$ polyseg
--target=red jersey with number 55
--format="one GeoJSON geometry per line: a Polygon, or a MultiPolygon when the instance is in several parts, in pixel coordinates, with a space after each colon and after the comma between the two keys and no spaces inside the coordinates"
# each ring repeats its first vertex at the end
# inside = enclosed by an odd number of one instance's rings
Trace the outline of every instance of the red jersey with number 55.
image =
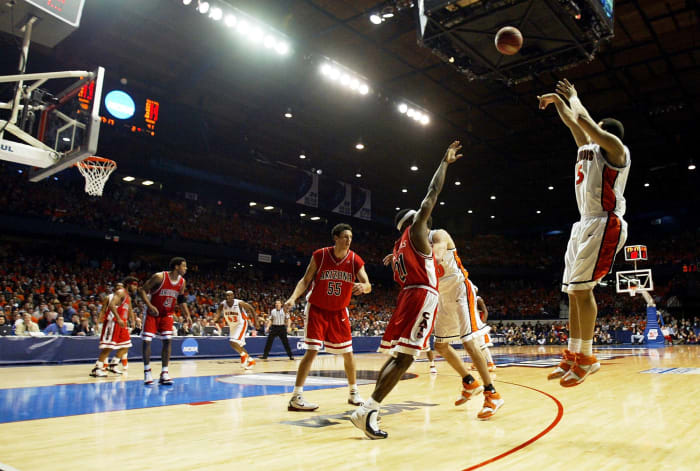
{"type": "Polygon", "coordinates": [[[160,316],[165,316],[171,314],[177,302],[177,298],[181,291],[185,279],[179,275],[174,283],[170,278],[169,273],[166,270],[163,274],[163,281],[158,289],[154,290],[151,294],[150,300],[154,307],[156,307],[160,316]]]}
{"type": "Polygon", "coordinates": [[[320,308],[333,311],[345,309],[350,303],[353,287],[357,272],[364,266],[364,261],[350,249],[347,255],[341,260],[336,259],[333,253],[333,246],[316,250],[313,254],[313,258],[317,267],[317,272],[307,299],[311,304],[320,308]]]}
{"type": "Polygon", "coordinates": [[[433,256],[431,251],[430,255],[423,254],[414,247],[410,239],[410,226],[405,229],[400,238],[395,244],[393,252],[393,262],[394,280],[403,288],[407,286],[427,286],[436,290],[438,289],[438,278],[433,256]]]}

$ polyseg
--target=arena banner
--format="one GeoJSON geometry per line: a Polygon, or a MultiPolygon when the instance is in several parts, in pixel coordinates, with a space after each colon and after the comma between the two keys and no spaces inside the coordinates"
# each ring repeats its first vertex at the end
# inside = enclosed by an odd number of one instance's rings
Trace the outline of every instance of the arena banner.
{"type": "Polygon", "coordinates": [[[358,207],[358,208],[353,215],[354,217],[365,220],[371,220],[371,191],[367,189],[363,188],[359,188],[357,194],[356,201],[353,202],[353,207],[358,207]]]}
{"type": "MultiPolygon", "coordinates": [[[[99,338],[95,336],[87,337],[55,336],[25,337],[6,336],[0,338],[0,365],[55,363],[87,363],[95,361],[98,353],[99,338]]],[[[190,337],[174,337],[172,344],[172,359],[229,358],[238,357],[229,344],[228,337],[224,336],[190,337]]],[[[382,337],[353,337],[353,348],[356,353],[375,353],[379,346],[382,337]]],[[[246,348],[253,357],[262,355],[267,340],[267,336],[251,336],[246,338],[246,348]]],[[[131,337],[132,344],[128,356],[130,360],[140,360],[142,353],[142,341],[140,337],[131,337]]],[[[295,356],[302,356],[305,352],[302,336],[288,336],[290,346],[295,356]]],[[[280,340],[275,338],[269,355],[286,357],[286,353],[280,340]]],[[[162,344],[160,339],[155,338],[152,345],[152,360],[160,359],[162,344]]]]}
{"type": "Polygon", "coordinates": [[[301,197],[297,198],[297,203],[300,204],[311,207],[318,208],[319,182],[319,175],[315,173],[304,171],[304,177],[300,189],[301,197]]]}
{"type": "Polygon", "coordinates": [[[336,207],[332,211],[332,212],[340,214],[347,216],[351,216],[352,190],[352,185],[344,182],[338,182],[342,189],[342,194],[340,197],[340,201],[336,207]]]}
{"type": "Polygon", "coordinates": [[[270,254],[258,253],[258,262],[265,263],[272,263],[272,257],[270,254]]]}

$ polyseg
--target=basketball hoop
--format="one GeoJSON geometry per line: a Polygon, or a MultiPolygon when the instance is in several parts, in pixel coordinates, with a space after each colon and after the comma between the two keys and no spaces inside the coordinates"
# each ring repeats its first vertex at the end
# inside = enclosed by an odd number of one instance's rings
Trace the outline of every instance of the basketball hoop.
{"type": "Polygon", "coordinates": [[[102,196],[104,186],[110,175],[117,167],[116,163],[112,160],[100,157],[89,157],[84,160],[75,164],[80,172],[84,177],[86,181],[85,186],[85,192],[92,196],[102,196]]]}
{"type": "Polygon", "coordinates": [[[628,289],[629,287],[629,293],[632,297],[636,296],[636,292],[638,289],[640,285],[640,281],[637,279],[630,279],[629,282],[628,289]]]}

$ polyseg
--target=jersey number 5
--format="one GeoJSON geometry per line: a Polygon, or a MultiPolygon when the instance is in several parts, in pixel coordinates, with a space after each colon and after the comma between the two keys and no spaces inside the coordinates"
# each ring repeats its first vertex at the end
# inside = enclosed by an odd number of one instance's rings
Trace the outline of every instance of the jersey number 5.
{"type": "Polygon", "coordinates": [[[336,282],[330,281],[329,283],[328,281],[328,286],[327,295],[332,296],[340,296],[342,291],[342,283],[340,282],[336,282]]]}
{"type": "Polygon", "coordinates": [[[578,164],[580,165],[577,168],[577,174],[576,185],[578,185],[582,183],[584,179],[585,176],[583,172],[582,171],[582,164],[578,164]]]}
{"type": "Polygon", "coordinates": [[[404,261],[404,255],[400,254],[395,260],[394,265],[394,270],[398,275],[399,279],[403,282],[405,281],[407,276],[407,272],[404,261]]]}

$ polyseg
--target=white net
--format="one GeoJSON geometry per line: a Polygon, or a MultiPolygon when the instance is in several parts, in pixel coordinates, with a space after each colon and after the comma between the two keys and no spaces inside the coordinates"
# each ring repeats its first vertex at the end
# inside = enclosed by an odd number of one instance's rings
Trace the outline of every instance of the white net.
{"type": "Polygon", "coordinates": [[[78,169],[85,179],[85,192],[90,195],[95,196],[102,196],[103,192],[104,186],[110,175],[116,168],[116,162],[111,160],[99,157],[90,157],[76,164],[78,169]]]}

